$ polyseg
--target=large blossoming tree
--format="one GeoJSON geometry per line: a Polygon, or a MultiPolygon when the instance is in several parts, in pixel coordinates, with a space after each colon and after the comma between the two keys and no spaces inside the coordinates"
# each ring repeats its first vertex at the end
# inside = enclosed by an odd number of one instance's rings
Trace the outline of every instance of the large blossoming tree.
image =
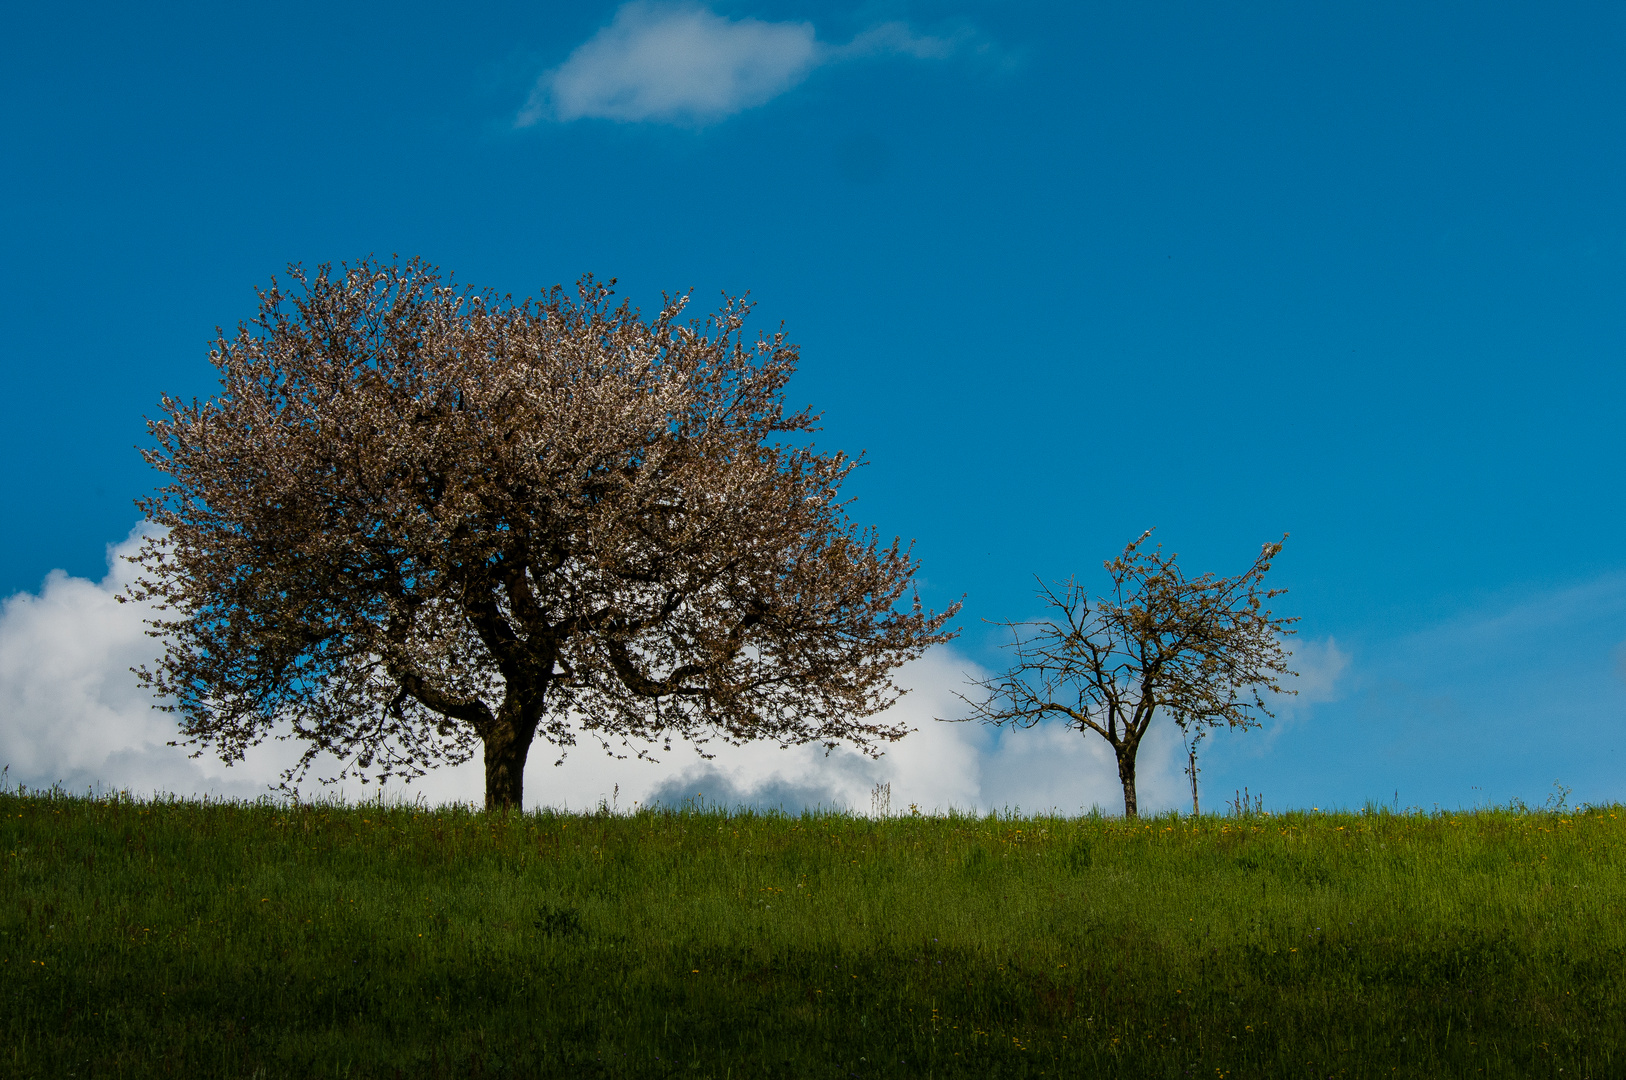
{"type": "Polygon", "coordinates": [[[870,753],[906,732],[876,715],[899,695],[890,673],[952,632],[913,595],[914,558],[849,520],[838,490],[857,462],[809,444],[816,417],[782,404],[798,351],[780,334],[748,340],[741,330],[749,305],[731,300],[707,320],[683,321],[683,297],[646,320],[592,280],[524,302],[456,287],[428,265],[364,263],[305,274],[262,291],[258,315],[212,349],[221,390],[202,403],[164,397],[147,458],[166,480],[140,507],[157,527],[138,558],[141,574],[131,596],[159,606],[151,629],[164,655],[140,675],[179,717],[183,743],[234,760],[265,737],[297,737],[306,746],[292,782],[325,752],[345,763],[339,775],[410,776],[484,752],[487,807],[521,805],[523,765],[537,736],[562,748],[584,731],[639,753],[674,739],[849,744],[870,753]]]}

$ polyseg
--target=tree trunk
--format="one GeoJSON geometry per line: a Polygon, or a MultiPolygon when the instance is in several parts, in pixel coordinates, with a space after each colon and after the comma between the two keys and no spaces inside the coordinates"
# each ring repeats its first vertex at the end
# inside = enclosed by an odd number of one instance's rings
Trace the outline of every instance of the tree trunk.
{"type": "Polygon", "coordinates": [[[1138,817],[1135,771],[1135,761],[1138,745],[1134,743],[1126,743],[1115,747],[1119,773],[1124,795],[1126,818],[1133,819],[1138,817]]]}
{"type": "Polygon", "coordinates": [[[523,772],[535,731],[535,724],[515,724],[510,717],[510,709],[505,707],[492,727],[483,737],[485,774],[485,810],[510,809],[523,809],[523,772]]]}

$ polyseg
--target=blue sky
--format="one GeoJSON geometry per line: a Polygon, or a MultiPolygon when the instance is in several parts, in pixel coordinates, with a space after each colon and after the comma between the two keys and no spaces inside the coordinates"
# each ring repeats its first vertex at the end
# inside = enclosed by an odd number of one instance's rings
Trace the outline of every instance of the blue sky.
{"type": "MultiPolygon", "coordinates": [[[[1195,570],[1239,571],[1266,540],[1293,533],[1274,573],[1300,623],[1307,690],[1267,730],[1215,741],[1203,779],[1212,798],[1246,784],[1281,806],[1539,800],[1558,778],[1580,799],[1626,799],[1626,527],[1622,357],[1626,350],[1626,8],[1607,5],[770,3],[491,5],[471,14],[420,4],[282,5],[275,19],[218,5],[31,7],[10,13],[3,53],[5,169],[0,170],[0,376],[11,408],[1,432],[8,525],[0,534],[0,595],[13,595],[0,631],[0,756],[116,785],[184,775],[38,752],[33,716],[127,715],[118,649],[71,669],[105,689],[69,701],[33,674],[67,660],[32,620],[77,607],[46,582],[100,581],[152,478],[135,452],[159,393],[208,395],[211,330],[251,314],[254,288],[286,265],[396,252],[427,257],[472,283],[525,294],[594,271],[647,307],[665,290],[752,292],[762,329],[784,322],[805,354],[790,397],[825,411],[824,444],[870,456],[851,486],[857,516],[917,542],[929,604],[966,597],[965,634],[921,689],[927,701],[962,667],[1001,661],[988,620],[1034,616],[1033,576],[1087,575],[1149,525],[1195,570]]],[[[1099,776],[1026,789],[1012,763],[1051,735],[961,736],[981,780],[955,798],[1087,805],[1102,790],[1099,776]]],[[[88,599],[66,639],[88,641],[110,616],[88,599]]],[[[772,767],[740,764],[732,791],[761,789],[772,767]]],[[[783,790],[833,792],[810,763],[783,790]]],[[[675,764],[646,790],[713,767],[675,764]]],[[[1172,806],[1177,778],[1153,792],[1172,806]]]]}

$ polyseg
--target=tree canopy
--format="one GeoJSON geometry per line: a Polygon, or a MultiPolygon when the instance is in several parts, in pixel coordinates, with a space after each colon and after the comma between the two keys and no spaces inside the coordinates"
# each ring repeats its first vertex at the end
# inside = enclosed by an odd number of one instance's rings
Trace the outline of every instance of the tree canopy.
{"type": "Polygon", "coordinates": [[[641,755],[674,739],[849,744],[872,754],[906,730],[875,715],[896,699],[895,667],[950,636],[947,612],[927,612],[911,587],[918,564],[907,547],[850,521],[839,488],[859,460],[813,447],[816,415],[786,410],[782,397],[799,355],[782,332],[746,339],[747,302],[732,298],[706,320],[684,320],[687,297],[670,298],[647,320],[592,279],[524,301],[459,287],[422,262],[366,262],[308,274],[299,268],[261,292],[258,314],[211,349],[221,390],[205,402],[164,399],[146,458],[166,479],[139,507],[158,527],[137,558],[142,573],[131,595],[158,605],[151,627],[164,655],[140,676],[179,716],[183,743],[234,760],[267,736],[301,739],[306,751],[286,780],[302,778],[323,752],[344,762],[339,775],[410,776],[484,752],[487,806],[521,804],[524,761],[536,735],[564,748],[582,731],[641,755]]]}
{"type": "Polygon", "coordinates": [[[1114,750],[1128,817],[1138,816],[1136,761],[1143,740],[1159,710],[1185,731],[1202,732],[1221,725],[1238,728],[1253,726],[1270,713],[1264,693],[1295,693],[1281,686],[1280,677],[1292,675],[1284,642],[1297,618],[1275,616],[1264,604],[1286,590],[1265,588],[1262,580],[1284,543],[1267,543],[1250,568],[1235,577],[1187,577],[1177,563],[1178,555],[1147,547],[1149,529],[1105,565],[1113,585],[1110,594],[1094,598],[1076,578],[1040,588],[1038,596],[1058,617],[1035,623],[1005,622],[1013,634],[1014,663],[1000,676],[974,682],[988,693],[966,717],[995,725],[1030,726],[1051,718],[1105,739],[1114,750]]]}

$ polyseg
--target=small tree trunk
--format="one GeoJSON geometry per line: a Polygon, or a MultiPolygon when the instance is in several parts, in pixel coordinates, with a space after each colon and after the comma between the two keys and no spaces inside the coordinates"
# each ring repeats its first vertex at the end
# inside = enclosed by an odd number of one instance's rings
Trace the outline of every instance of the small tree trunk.
{"type": "Polygon", "coordinates": [[[1138,817],[1138,810],[1135,773],[1135,760],[1138,744],[1126,743],[1115,747],[1119,773],[1124,795],[1126,818],[1133,819],[1138,817]]]}
{"type": "Polygon", "coordinates": [[[1188,749],[1189,757],[1189,773],[1191,778],[1193,815],[1195,817],[1200,816],[1198,797],[1198,772],[1194,747],[1188,749]]]}

